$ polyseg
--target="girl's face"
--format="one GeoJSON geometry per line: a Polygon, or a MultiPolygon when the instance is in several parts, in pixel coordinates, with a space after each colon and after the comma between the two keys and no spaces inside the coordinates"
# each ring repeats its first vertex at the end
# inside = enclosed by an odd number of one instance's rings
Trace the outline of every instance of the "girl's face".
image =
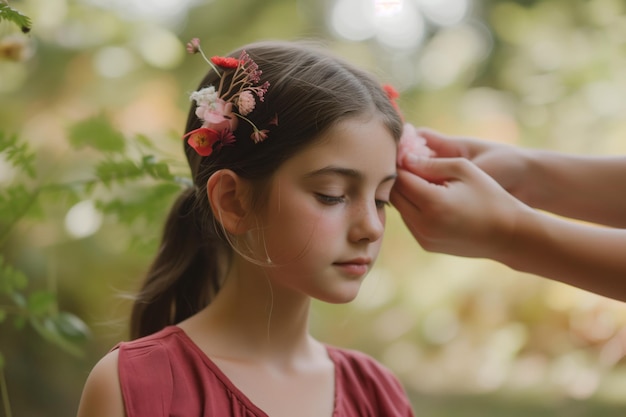
{"type": "Polygon", "coordinates": [[[314,144],[283,163],[275,174],[270,188],[268,204],[259,217],[260,230],[255,234],[258,253],[273,264],[264,269],[273,283],[324,301],[338,303],[351,301],[357,294],[364,276],[370,271],[379,252],[385,225],[385,210],[396,175],[396,143],[385,125],[377,117],[348,119],[335,126],[314,144]]]}

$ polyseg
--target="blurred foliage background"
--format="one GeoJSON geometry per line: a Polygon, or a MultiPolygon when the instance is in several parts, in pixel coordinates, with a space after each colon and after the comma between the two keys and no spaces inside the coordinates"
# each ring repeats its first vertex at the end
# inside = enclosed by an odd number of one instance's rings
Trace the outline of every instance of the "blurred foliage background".
{"type": "MultiPolygon", "coordinates": [[[[163,218],[188,176],[180,139],[188,106],[188,93],[194,90],[206,68],[201,60],[185,56],[184,43],[198,36],[209,54],[223,54],[245,43],[261,39],[319,39],[337,53],[370,70],[402,91],[400,103],[407,120],[449,133],[582,154],[626,154],[626,4],[621,0],[262,0],[17,0],[3,3],[31,18],[33,30],[24,34],[14,22],[0,20],[0,386],[4,416],[74,416],[84,381],[93,364],[117,342],[127,338],[128,295],[136,288],[155,251],[163,218]]],[[[314,304],[312,331],[327,343],[360,349],[383,361],[400,376],[412,398],[417,416],[623,416],[626,411],[626,305],[534,276],[518,273],[495,263],[426,253],[412,239],[392,209],[382,254],[356,302],[344,306],[314,304]]]]}

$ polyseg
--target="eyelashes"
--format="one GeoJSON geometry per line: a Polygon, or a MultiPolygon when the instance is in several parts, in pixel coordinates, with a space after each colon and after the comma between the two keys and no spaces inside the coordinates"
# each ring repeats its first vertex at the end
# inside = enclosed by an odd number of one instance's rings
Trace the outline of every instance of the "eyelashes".
{"type": "Polygon", "coordinates": [[[345,202],[346,198],[343,196],[333,196],[320,193],[315,193],[316,198],[322,203],[326,205],[334,205],[339,204],[345,202]]]}
{"type": "MultiPolygon", "coordinates": [[[[333,196],[320,193],[315,193],[315,198],[323,204],[328,205],[335,205],[343,203],[347,200],[345,196],[333,196]]],[[[377,199],[375,201],[377,209],[383,209],[390,205],[390,201],[377,199]]]]}

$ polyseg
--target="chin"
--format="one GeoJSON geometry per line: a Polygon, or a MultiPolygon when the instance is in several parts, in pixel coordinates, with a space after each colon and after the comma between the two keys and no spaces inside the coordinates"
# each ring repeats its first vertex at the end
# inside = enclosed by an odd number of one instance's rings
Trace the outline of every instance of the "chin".
{"type": "Polygon", "coordinates": [[[344,304],[352,302],[357,296],[359,292],[360,286],[355,289],[347,289],[343,291],[339,291],[331,293],[327,293],[317,299],[325,302],[333,304],[344,304]]]}

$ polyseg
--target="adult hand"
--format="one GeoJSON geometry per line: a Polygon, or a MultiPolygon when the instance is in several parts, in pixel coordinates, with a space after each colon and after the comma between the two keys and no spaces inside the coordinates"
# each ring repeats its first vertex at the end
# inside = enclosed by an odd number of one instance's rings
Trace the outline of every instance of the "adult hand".
{"type": "Polygon", "coordinates": [[[425,141],[427,147],[439,158],[465,158],[471,161],[489,175],[510,193],[523,200],[523,196],[519,195],[523,192],[523,185],[522,181],[528,168],[528,157],[525,150],[511,145],[472,138],[444,135],[431,129],[419,128],[415,133],[425,141]]]}
{"type": "MultiPolygon", "coordinates": [[[[530,209],[505,191],[496,181],[467,159],[461,157],[451,158],[421,158],[409,153],[400,163],[398,178],[391,194],[391,202],[397,208],[410,231],[423,248],[430,251],[469,257],[496,257],[496,252],[506,250],[515,231],[516,219],[522,212],[530,209]]],[[[451,146],[445,149],[430,139],[429,144],[438,155],[452,151],[451,146]]],[[[432,135],[426,135],[431,139],[436,137],[432,135]]]]}

